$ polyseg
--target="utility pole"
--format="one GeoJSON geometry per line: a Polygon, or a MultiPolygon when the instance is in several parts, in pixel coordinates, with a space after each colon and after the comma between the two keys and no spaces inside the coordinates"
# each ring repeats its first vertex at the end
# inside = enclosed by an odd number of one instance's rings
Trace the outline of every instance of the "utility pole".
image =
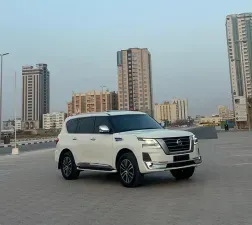
{"type": "Polygon", "coordinates": [[[1,59],[1,63],[0,76],[0,80],[1,78],[0,83],[0,141],[1,143],[1,139],[2,123],[2,95],[3,91],[2,93],[3,81],[3,57],[9,54],[10,53],[2,53],[4,54],[0,54],[1,59]]]}

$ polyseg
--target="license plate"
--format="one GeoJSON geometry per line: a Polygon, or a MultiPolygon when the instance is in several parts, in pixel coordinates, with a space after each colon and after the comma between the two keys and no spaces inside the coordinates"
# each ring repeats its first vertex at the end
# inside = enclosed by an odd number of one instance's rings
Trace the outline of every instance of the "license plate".
{"type": "Polygon", "coordinates": [[[178,155],[173,157],[173,161],[175,162],[180,161],[185,161],[190,159],[189,156],[189,154],[185,154],[187,155],[178,155]]]}

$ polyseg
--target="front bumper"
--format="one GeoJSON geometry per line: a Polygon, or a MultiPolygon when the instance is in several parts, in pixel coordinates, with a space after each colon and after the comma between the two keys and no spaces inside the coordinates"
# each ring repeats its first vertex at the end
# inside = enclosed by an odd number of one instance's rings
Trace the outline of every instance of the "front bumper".
{"type": "Polygon", "coordinates": [[[184,168],[191,167],[195,167],[202,163],[202,159],[201,155],[190,160],[184,161],[174,162],[168,163],[170,162],[144,162],[147,168],[151,173],[151,171],[160,170],[168,170],[184,168]]]}
{"type": "Polygon", "coordinates": [[[143,153],[148,153],[149,157],[147,157],[143,159],[139,162],[139,168],[141,173],[150,173],[155,172],[166,171],[176,169],[186,168],[191,167],[195,167],[199,166],[202,162],[202,158],[200,154],[198,143],[194,145],[194,150],[190,152],[185,152],[177,154],[166,155],[162,149],[143,149],[143,153]],[[175,161],[175,156],[183,156],[187,154],[186,160],[183,160],[184,156],[181,161],[176,161],[177,159],[175,161]]]}

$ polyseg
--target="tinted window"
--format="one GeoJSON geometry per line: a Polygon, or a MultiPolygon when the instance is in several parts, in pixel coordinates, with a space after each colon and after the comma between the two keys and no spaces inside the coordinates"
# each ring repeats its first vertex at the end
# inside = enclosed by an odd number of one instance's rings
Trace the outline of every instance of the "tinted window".
{"type": "Polygon", "coordinates": [[[98,116],[100,117],[96,117],[95,120],[95,126],[94,131],[95,133],[99,133],[99,126],[104,125],[109,126],[107,127],[111,129],[111,127],[110,123],[108,119],[108,116],[98,116]]]}
{"type": "Polygon", "coordinates": [[[78,129],[77,128],[77,133],[93,133],[94,129],[94,117],[81,117],[83,118],[79,118],[78,129]]]}
{"type": "Polygon", "coordinates": [[[113,127],[115,133],[116,132],[120,132],[136,130],[153,129],[163,129],[155,120],[148,115],[146,114],[132,114],[130,115],[126,115],[112,116],[110,117],[110,121],[113,127]]]}
{"type": "Polygon", "coordinates": [[[69,134],[70,133],[76,133],[76,129],[78,124],[78,119],[73,119],[69,120],[66,124],[66,128],[69,134]]]}

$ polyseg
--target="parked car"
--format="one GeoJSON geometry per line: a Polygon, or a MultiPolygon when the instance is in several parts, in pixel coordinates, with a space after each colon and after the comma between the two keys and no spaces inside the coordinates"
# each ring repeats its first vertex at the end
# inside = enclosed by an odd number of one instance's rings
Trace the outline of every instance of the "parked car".
{"type": "Polygon", "coordinates": [[[173,130],[165,129],[151,117],[145,113],[133,111],[106,111],[108,112],[81,114],[67,118],[56,141],[55,159],[63,177],[68,180],[77,179],[81,171],[89,170],[100,171],[105,171],[119,174],[120,181],[126,187],[134,187],[139,186],[142,182],[145,174],[163,171],[170,171],[173,176],[177,179],[189,179],[194,173],[195,169],[202,161],[199,150],[197,138],[191,132],[179,130],[173,130]]]}

